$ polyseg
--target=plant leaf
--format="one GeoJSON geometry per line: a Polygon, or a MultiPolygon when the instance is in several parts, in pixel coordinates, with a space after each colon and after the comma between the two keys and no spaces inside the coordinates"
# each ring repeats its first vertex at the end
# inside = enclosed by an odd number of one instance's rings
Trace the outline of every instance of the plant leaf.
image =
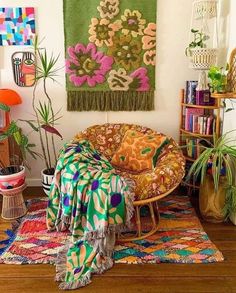
{"type": "Polygon", "coordinates": [[[0,104],[0,110],[2,110],[6,112],[9,112],[10,111],[10,107],[8,105],[1,103],[0,104]]]}
{"type": "Polygon", "coordinates": [[[42,128],[47,132],[58,135],[62,140],[62,136],[57,129],[49,125],[45,124],[40,127],[42,128]]]}

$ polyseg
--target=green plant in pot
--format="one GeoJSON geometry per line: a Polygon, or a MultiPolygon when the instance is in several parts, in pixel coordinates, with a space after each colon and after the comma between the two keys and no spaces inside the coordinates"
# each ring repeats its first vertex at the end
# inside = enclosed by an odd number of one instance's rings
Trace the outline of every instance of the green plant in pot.
{"type": "Polygon", "coordinates": [[[223,93],[226,91],[227,83],[227,79],[228,65],[227,65],[225,70],[223,67],[213,66],[211,66],[208,73],[208,78],[210,79],[210,83],[209,84],[211,92],[216,93],[223,93]]]}
{"type": "MultiPolygon", "coordinates": [[[[12,140],[13,144],[13,152],[11,160],[12,165],[8,166],[4,166],[1,161],[0,178],[0,189],[10,189],[19,187],[25,183],[25,167],[30,169],[27,163],[26,154],[29,153],[35,160],[39,155],[34,149],[36,145],[29,142],[28,135],[24,134],[19,124],[19,120],[12,120],[8,127],[7,127],[5,131],[0,134],[0,141],[2,141],[8,138],[8,139],[12,140]],[[16,148],[14,147],[16,144],[16,148]]],[[[0,109],[6,112],[10,112],[10,109],[7,105],[0,103],[0,109]]]]}
{"type": "Polygon", "coordinates": [[[49,93],[47,86],[49,80],[55,82],[56,80],[57,74],[60,69],[61,68],[57,68],[57,64],[59,56],[49,55],[46,48],[41,48],[39,42],[37,36],[34,41],[34,50],[37,62],[36,73],[36,81],[34,86],[33,95],[32,105],[35,117],[34,120],[27,121],[33,130],[37,131],[38,134],[42,152],[42,157],[44,162],[45,168],[41,171],[42,178],[42,182],[45,193],[49,195],[50,186],[54,175],[57,158],[57,154],[55,144],[55,136],[62,138],[62,136],[59,132],[55,127],[57,122],[61,117],[59,117],[59,111],[55,112],[52,99],[49,93]]]}
{"type": "Polygon", "coordinates": [[[191,29],[191,33],[193,33],[193,39],[192,41],[185,50],[185,55],[189,57],[191,57],[191,50],[195,48],[206,48],[206,42],[209,38],[209,36],[204,33],[200,31],[195,29],[191,29]]]}
{"type": "Polygon", "coordinates": [[[188,181],[193,175],[195,179],[200,176],[201,185],[200,183],[199,202],[199,208],[202,216],[206,221],[215,222],[222,222],[225,218],[225,213],[224,209],[226,201],[226,193],[227,187],[233,186],[235,173],[234,172],[236,156],[236,150],[235,139],[232,138],[233,131],[230,131],[218,138],[214,137],[213,143],[208,146],[203,146],[204,150],[192,165],[187,176],[188,181]]]}

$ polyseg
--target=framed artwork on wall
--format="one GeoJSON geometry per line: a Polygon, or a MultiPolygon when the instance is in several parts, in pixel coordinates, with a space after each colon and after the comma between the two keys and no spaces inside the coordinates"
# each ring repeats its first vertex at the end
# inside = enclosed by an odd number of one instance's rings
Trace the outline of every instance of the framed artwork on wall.
{"type": "Polygon", "coordinates": [[[0,7],[0,46],[23,45],[31,45],[35,34],[35,12],[33,7],[0,7]]]}
{"type": "Polygon", "coordinates": [[[12,56],[12,67],[14,79],[15,83],[19,86],[24,87],[30,87],[34,85],[35,83],[36,63],[36,59],[34,53],[27,51],[23,52],[15,52],[12,56]]]}

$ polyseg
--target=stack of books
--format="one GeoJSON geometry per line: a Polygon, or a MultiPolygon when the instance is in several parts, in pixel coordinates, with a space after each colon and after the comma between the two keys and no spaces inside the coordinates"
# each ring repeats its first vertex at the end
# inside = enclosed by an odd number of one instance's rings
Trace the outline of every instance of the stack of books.
{"type": "Polygon", "coordinates": [[[186,108],[185,111],[185,122],[184,129],[187,131],[204,135],[210,135],[213,133],[213,129],[215,121],[215,119],[212,115],[208,115],[204,114],[204,109],[186,108]]]}
{"type": "Polygon", "coordinates": [[[207,106],[216,104],[215,103],[215,99],[211,97],[210,91],[209,89],[205,90],[197,90],[197,88],[198,82],[196,81],[190,80],[192,81],[186,81],[186,90],[185,94],[184,103],[189,104],[207,106]]]}
{"type": "Polygon", "coordinates": [[[199,155],[206,149],[202,146],[201,142],[201,139],[187,138],[186,139],[186,155],[191,158],[195,159],[199,157],[199,155]]]}

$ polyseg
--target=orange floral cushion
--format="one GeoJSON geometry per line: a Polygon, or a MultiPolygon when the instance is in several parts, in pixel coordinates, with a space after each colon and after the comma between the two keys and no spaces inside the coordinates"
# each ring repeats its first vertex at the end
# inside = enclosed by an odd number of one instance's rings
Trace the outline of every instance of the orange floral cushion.
{"type": "Polygon", "coordinates": [[[168,141],[167,137],[162,134],[155,133],[151,134],[144,134],[141,132],[130,129],[132,130],[127,130],[122,141],[120,146],[113,156],[111,160],[112,165],[125,170],[139,172],[146,170],[149,170],[155,167],[158,156],[162,148],[168,141]]]}

